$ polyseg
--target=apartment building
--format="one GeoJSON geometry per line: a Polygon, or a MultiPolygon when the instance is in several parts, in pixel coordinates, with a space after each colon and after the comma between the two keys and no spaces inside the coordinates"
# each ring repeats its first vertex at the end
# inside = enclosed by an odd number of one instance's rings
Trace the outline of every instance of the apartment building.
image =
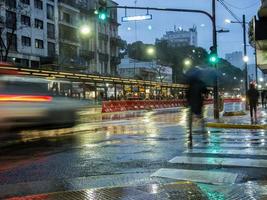
{"type": "Polygon", "coordinates": [[[1,15],[1,32],[4,45],[1,45],[2,56],[5,56],[6,51],[8,51],[8,60],[20,65],[34,68],[39,66],[41,62],[50,59],[54,59],[58,53],[58,45],[56,40],[57,30],[57,19],[55,14],[57,11],[57,0],[4,0],[1,3],[0,17],[1,15]]]}
{"type": "MultiPolygon", "coordinates": [[[[108,20],[104,21],[99,20],[95,14],[95,8],[97,8],[98,0],[93,0],[89,1],[83,0],[59,0],[58,4],[59,12],[59,55],[60,53],[59,64],[64,67],[64,65],[72,67],[79,66],[85,71],[89,73],[96,72],[102,74],[110,74],[114,75],[116,72],[116,67],[118,63],[118,43],[120,39],[118,35],[117,10],[115,9],[109,11],[108,16],[108,20]],[[79,30],[84,26],[88,26],[91,32],[87,35],[82,35],[79,30]]],[[[112,1],[108,1],[108,6],[114,6],[117,4],[112,1]]]]}
{"type": "MultiPolygon", "coordinates": [[[[98,5],[98,0],[5,0],[1,10],[1,16],[6,19],[5,27],[3,27],[7,33],[3,38],[5,42],[12,41],[12,47],[8,56],[10,60],[24,66],[35,68],[41,66],[49,66],[55,69],[79,71],[89,73],[110,74],[115,76],[117,66],[119,62],[118,53],[118,44],[120,40],[118,33],[117,10],[115,9],[109,11],[107,20],[103,21],[99,20],[95,12],[98,5]],[[12,29],[7,27],[10,21],[16,22],[16,30],[12,40],[9,40],[12,29]],[[80,31],[83,26],[88,26],[90,30],[90,34],[84,35],[80,31]]],[[[113,6],[117,4],[112,1],[108,1],[108,6],[113,6]]]]}
{"type": "Polygon", "coordinates": [[[157,39],[156,42],[156,43],[162,41],[167,41],[169,45],[174,47],[187,46],[197,46],[197,41],[198,36],[197,29],[195,26],[187,30],[182,29],[181,27],[177,29],[175,25],[173,31],[167,31],[163,36],[161,39],[157,39]]]}

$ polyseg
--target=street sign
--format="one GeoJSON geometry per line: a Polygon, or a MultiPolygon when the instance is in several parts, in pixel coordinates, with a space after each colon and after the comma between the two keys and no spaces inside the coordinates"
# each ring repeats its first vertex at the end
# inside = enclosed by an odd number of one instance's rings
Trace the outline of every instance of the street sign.
{"type": "Polygon", "coordinates": [[[133,16],[128,16],[122,17],[122,22],[137,21],[150,20],[152,19],[152,15],[150,14],[146,14],[148,15],[133,16]]]}

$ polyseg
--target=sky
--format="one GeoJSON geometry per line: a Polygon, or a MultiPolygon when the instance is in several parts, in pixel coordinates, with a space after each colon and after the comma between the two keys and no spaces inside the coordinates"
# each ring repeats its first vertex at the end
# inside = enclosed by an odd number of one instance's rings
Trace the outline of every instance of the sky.
{"type": "MultiPolygon", "coordinates": [[[[153,19],[148,21],[143,21],[137,22],[136,29],[135,28],[135,22],[120,22],[121,26],[119,28],[119,35],[125,40],[130,43],[139,40],[143,41],[145,43],[155,43],[155,38],[161,38],[166,31],[174,30],[174,26],[187,29],[197,25],[198,33],[198,46],[208,49],[212,44],[212,28],[210,20],[204,15],[192,13],[176,13],[166,12],[150,11],[149,13],[153,15],[153,19]]],[[[243,51],[243,37],[242,26],[239,24],[226,24],[224,19],[229,19],[235,21],[235,20],[217,1],[217,28],[219,29],[223,28],[231,31],[228,33],[218,33],[218,46],[219,56],[224,58],[226,53],[230,53],[236,51],[243,51]]],[[[114,0],[121,6],[134,6],[136,1],[136,6],[154,7],[163,8],[174,8],[197,9],[203,10],[211,12],[211,0],[114,0]]],[[[228,7],[242,20],[242,14],[246,15],[246,21],[250,21],[257,12],[260,6],[260,0],[223,0],[228,7]]],[[[140,15],[144,15],[148,11],[131,10],[127,10],[127,16],[140,15]]],[[[248,47],[248,54],[250,58],[250,63],[254,63],[253,48],[248,47]]],[[[121,17],[125,16],[125,9],[119,9],[119,22],[121,17]]]]}

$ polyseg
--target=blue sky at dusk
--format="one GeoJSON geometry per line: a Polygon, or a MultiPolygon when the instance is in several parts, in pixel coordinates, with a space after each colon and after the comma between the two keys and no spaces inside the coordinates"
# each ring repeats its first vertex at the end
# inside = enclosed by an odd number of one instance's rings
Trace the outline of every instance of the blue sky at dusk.
{"type": "MultiPolygon", "coordinates": [[[[200,14],[182,13],[173,13],[152,11],[149,13],[153,15],[153,20],[147,21],[137,22],[137,28],[135,32],[135,22],[121,22],[119,33],[121,37],[129,42],[133,42],[137,39],[147,43],[154,43],[156,38],[160,38],[166,31],[173,30],[175,25],[182,28],[187,29],[194,25],[197,26],[198,32],[198,45],[207,49],[212,45],[212,34],[211,32],[212,28],[210,20],[205,16],[200,14]],[[149,26],[153,28],[149,31],[149,26]]],[[[243,50],[242,26],[238,24],[226,24],[223,20],[228,19],[235,20],[218,2],[217,4],[217,23],[218,29],[222,28],[230,30],[230,33],[226,33],[218,34],[218,48],[220,56],[224,57],[225,53],[243,50]]],[[[211,0],[137,0],[136,6],[138,6],[168,8],[178,8],[199,9],[211,12],[211,0]]],[[[256,15],[260,5],[260,0],[224,0],[225,4],[242,20],[242,15],[245,14],[247,18],[249,22],[255,14],[256,15]]],[[[119,5],[128,6],[135,6],[135,0],[115,0],[119,5]]],[[[146,11],[138,11],[130,10],[126,12],[128,16],[146,14],[146,11]]],[[[119,10],[119,21],[122,16],[125,16],[125,10],[119,10]]],[[[253,50],[250,46],[248,51],[250,56],[253,57],[253,50]]],[[[251,63],[253,60],[251,57],[251,63]]]]}

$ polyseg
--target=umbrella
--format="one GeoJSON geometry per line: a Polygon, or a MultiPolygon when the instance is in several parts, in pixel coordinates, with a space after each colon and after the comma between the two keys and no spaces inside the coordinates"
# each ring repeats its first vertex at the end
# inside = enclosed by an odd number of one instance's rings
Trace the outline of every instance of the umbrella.
{"type": "Polygon", "coordinates": [[[206,68],[202,68],[200,75],[200,80],[204,82],[207,86],[214,86],[218,77],[219,77],[219,74],[217,70],[213,68],[208,67],[206,68]]]}
{"type": "Polygon", "coordinates": [[[189,82],[195,80],[200,80],[200,75],[202,70],[203,69],[197,66],[191,68],[186,72],[185,76],[189,82]]]}

